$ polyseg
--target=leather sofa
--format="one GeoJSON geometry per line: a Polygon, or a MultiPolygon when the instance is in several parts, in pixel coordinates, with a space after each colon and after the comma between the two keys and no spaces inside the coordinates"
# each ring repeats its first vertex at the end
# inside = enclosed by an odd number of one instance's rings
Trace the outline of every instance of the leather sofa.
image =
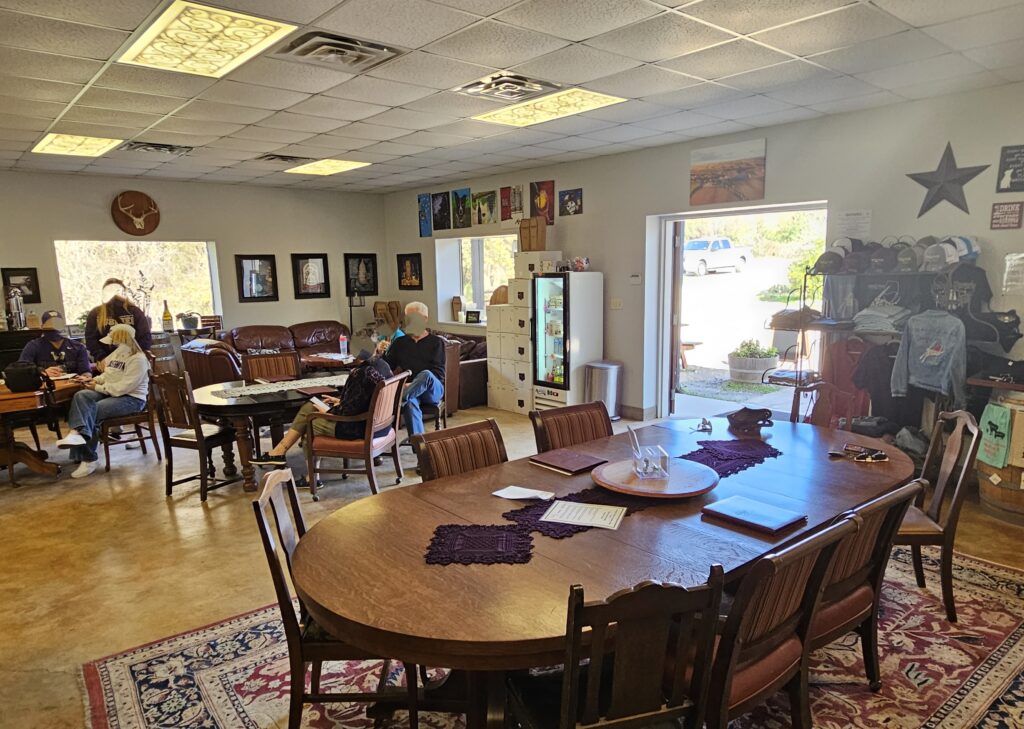
{"type": "MultiPolygon", "coordinates": [[[[446,348],[446,391],[457,390],[459,394],[457,408],[468,408],[487,405],[487,367],[486,336],[457,334],[441,331],[433,332],[451,343],[458,343],[458,366],[453,368],[454,352],[446,348]],[[457,372],[457,379],[454,383],[450,381],[449,371],[457,372]]],[[[449,413],[455,413],[450,400],[448,404],[449,413]]]]}
{"type": "Polygon", "coordinates": [[[182,363],[189,374],[192,385],[196,388],[222,382],[236,381],[241,379],[241,362],[238,354],[233,347],[222,341],[197,338],[181,346],[182,363]]]}
{"type": "Polygon", "coordinates": [[[288,351],[297,351],[304,365],[308,356],[326,352],[339,352],[339,337],[343,334],[350,337],[349,327],[339,322],[330,320],[301,322],[287,327],[275,325],[254,325],[238,327],[221,333],[220,340],[230,346],[239,354],[254,353],[267,350],[288,351]]]}

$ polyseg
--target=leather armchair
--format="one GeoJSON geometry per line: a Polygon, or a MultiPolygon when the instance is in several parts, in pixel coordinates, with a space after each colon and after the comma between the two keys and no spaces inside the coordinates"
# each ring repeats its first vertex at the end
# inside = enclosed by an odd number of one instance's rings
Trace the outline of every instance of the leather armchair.
{"type": "Polygon", "coordinates": [[[181,351],[184,368],[189,374],[193,387],[198,387],[223,382],[236,381],[241,379],[241,364],[239,355],[234,348],[222,341],[207,339],[195,339],[182,346],[181,351]]]}
{"type": "Polygon", "coordinates": [[[446,348],[446,372],[451,371],[457,372],[457,380],[453,382],[446,382],[446,392],[459,392],[458,398],[446,399],[449,414],[453,414],[459,408],[468,408],[487,405],[487,385],[486,340],[485,336],[457,334],[438,331],[434,332],[449,341],[458,343],[458,366],[453,368],[446,348]]]}

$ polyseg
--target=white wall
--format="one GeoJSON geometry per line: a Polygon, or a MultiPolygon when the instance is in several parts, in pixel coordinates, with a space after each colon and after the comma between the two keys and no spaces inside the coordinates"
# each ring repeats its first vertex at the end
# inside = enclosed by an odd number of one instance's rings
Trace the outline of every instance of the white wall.
{"type": "MultiPolygon", "coordinates": [[[[36,267],[39,271],[43,303],[28,308],[63,308],[53,240],[124,240],[130,238],[115,226],[110,215],[111,200],[122,190],[137,189],[152,195],[161,209],[161,221],[156,231],[142,239],[215,241],[222,306],[226,327],[262,323],[286,325],[316,319],[350,320],[343,280],[343,252],[371,252],[384,249],[382,196],[249,186],[85,176],[4,172],[0,174],[0,263],[4,267],[36,267]],[[234,254],[276,254],[279,302],[239,303],[234,254]],[[290,253],[328,253],[332,298],[295,301],[290,257],[290,253]]],[[[362,310],[356,310],[355,325],[364,325],[362,310]]]]}
{"type": "MultiPolygon", "coordinates": [[[[389,195],[385,206],[387,253],[382,263],[382,295],[409,301],[413,292],[397,292],[394,253],[423,252],[425,289],[419,299],[435,301],[433,239],[418,237],[416,193],[466,187],[481,191],[553,178],[557,189],[584,188],[584,214],[560,219],[548,231],[548,249],[562,249],[568,256],[589,255],[595,270],[604,271],[606,304],[612,297],[624,300],[623,310],[605,312],[605,357],[626,362],[624,404],[635,413],[642,408],[650,414],[656,402],[657,310],[659,305],[656,276],[651,275],[658,242],[648,236],[647,216],[688,211],[689,149],[750,138],[767,137],[766,199],[756,204],[776,204],[828,199],[829,212],[867,208],[873,210],[873,235],[971,234],[980,237],[984,247],[979,263],[987,269],[995,296],[993,308],[1024,308],[1024,297],[1000,295],[1005,254],[1024,251],[1023,231],[989,231],[989,218],[992,202],[1024,199],[1024,195],[995,194],[997,167],[1000,146],[1024,143],[1024,83],[832,116],[721,137],[446,184],[389,195]],[[920,219],[916,217],[926,190],[906,177],[906,173],[934,170],[948,140],[952,142],[959,166],[993,165],[966,187],[970,216],[944,202],[920,219]],[[629,285],[631,273],[645,273],[642,287],[629,285]]],[[[441,233],[445,237],[506,232],[495,225],[441,233]]],[[[728,313],[717,311],[702,315],[720,317],[728,313]]],[[[1024,355],[1024,346],[1018,345],[1016,356],[1024,355]]],[[[835,237],[832,219],[828,238],[835,237]]]]}

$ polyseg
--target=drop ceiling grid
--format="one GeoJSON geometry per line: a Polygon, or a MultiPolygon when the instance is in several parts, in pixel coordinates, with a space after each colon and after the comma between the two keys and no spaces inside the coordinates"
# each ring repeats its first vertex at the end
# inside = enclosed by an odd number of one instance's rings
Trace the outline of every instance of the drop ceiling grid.
{"type": "Polygon", "coordinates": [[[406,46],[419,55],[400,57],[360,75],[261,56],[218,80],[115,64],[113,60],[135,35],[132,23],[145,25],[164,8],[165,2],[127,2],[133,12],[114,16],[104,0],[29,6],[19,0],[0,0],[0,141],[6,142],[0,168],[96,173],[127,169],[153,176],[335,188],[402,189],[464,174],[444,161],[450,154],[482,171],[501,168],[500,159],[479,159],[488,154],[518,161],[516,168],[557,158],[583,158],[714,134],[1020,79],[1017,56],[1002,49],[1024,35],[1010,21],[1024,17],[1024,0],[983,0],[967,11],[956,0],[935,0],[924,10],[922,0],[791,0],[663,2],[648,0],[443,0],[386,0],[393,12],[380,14],[377,0],[299,0],[285,5],[267,0],[218,0],[215,5],[300,24],[300,31],[319,28],[406,46]],[[480,105],[448,102],[452,95],[436,76],[404,77],[412,60],[434,64],[460,78],[510,67],[558,84],[576,82],[559,72],[558,58],[602,59],[604,75],[579,82],[583,87],[620,89],[631,102],[526,130],[499,128],[469,119],[480,105]],[[125,164],[134,153],[112,153],[98,159],[48,158],[27,151],[42,134],[48,130],[197,146],[189,158],[146,159],[147,167],[125,164]],[[382,165],[371,174],[315,180],[281,173],[286,166],[253,162],[266,152],[345,158],[382,165]],[[645,35],[657,41],[635,49],[645,35]],[[874,53],[884,66],[863,60],[874,53]],[[1006,58],[1006,68],[987,68],[1006,58]]]}

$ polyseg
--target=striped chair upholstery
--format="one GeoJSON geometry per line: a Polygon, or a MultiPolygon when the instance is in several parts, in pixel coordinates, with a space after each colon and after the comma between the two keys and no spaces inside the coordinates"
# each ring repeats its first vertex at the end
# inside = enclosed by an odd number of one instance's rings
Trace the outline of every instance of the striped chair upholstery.
{"type": "Polygon", "coordinates": [[[570,446],[613,435],[612,427],[606,406],[602,401],[591,402],[544,411],[531,411],[529,415],[533,424],[538,453],[570,446]]]}
{"type": "Polygon", "coordinates": [[[493,418],[445,430],[415,435],[411,440],[418,455],[421,476],[424,482],[469,472],[484,467],[507,462],[507,454],[499,428],[493,418]]]}

